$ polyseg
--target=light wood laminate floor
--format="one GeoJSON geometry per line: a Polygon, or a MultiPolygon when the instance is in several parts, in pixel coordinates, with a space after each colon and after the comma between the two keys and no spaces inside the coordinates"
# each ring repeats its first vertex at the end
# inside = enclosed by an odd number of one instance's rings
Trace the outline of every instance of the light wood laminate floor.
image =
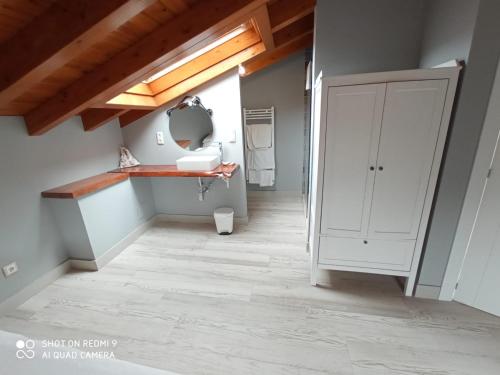
{"type": "Polygon", "coordinates": [[[38,338],[105,338],[119,340],[115,354],[122,359],[183,374],[277,374],[292,375],[347,374],[373,375],[384,374],[475,374],[500,374],[500,319],[459,304],[404,298],[395,280],[391,277],[346,273],[329,273],[321,288],[309,286],[309,257],[306,253],[303,207],[300,197],[265,192],[249,194],[249,225],[239,225],[232,236],[217,236],[212,225],[169,223],[157,224],[99,272],[74,272],[64,276],[12,313],[0,319],[0,329],[38,338]]]}

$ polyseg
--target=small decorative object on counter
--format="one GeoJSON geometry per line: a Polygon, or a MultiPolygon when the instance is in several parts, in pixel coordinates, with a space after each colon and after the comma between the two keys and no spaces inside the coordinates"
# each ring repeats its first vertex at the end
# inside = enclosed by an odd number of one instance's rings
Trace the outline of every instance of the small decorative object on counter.
{"type": "Polygon", "coordinates": [[[119,167],[122,168],[132,167],[135,166],[140,165],[140,163],[131,153],[128,149],[124,147],[120,147],[120,156],[119,167]]]}

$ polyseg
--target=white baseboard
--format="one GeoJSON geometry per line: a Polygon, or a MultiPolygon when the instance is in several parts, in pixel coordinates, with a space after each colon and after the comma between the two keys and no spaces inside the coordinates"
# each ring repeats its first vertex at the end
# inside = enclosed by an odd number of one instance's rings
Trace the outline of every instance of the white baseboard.
{"type": "MultiPolygon", "coordinates": [[[[70,259],[71,264],[71,268],[86,271],[97,271],[107,264],[140,236],[157,222],[168,222],[191,223],[214,223],[214,219],[213,216],[207,215],[184,215],[158,214],[139,226],[102,255],[95,260],[70,259]]],[[[234,218],[234,222],[238,224],[248,224],[248,217],[239,218],[234,218]]]]}
{"type": "Polygon", "coordinates": [[[13,310],[33,296],[41,291],[61,276],[68,272],[71,268],[71,261],[67,260],[59,265],[57,267],[46,273],[22,289],[22,290],[11,296],[4,301],[0,303],[0,315],[4,314],[9,311],[13,310]]]}
{"type": "Polygon", "coordinates": [[[432,299],[438,300],[441,288],[437,286],[419,285],[417,285],[415,293],[415,297],[419,298],[432,299]]]}
{"type": "Polygon", "coordinates": [[[103,266],[107,264],[118,255],[126,248],[130,245],[139,237],[150,228],[153,226],[156,221],[155,215],[147,221],[136,228],[125,237],[116,244],[102,255],[96,259],[97,269],[103,268],[103,266]]]}
{"type": "Polygon", "coordinates": [[[144,223],[140,225],[131,232],[125,237],[108,250],[102,255],[95,260],[89,260],[71,259],[71,265],[73,269],[88,271],[96,271],[102,268],[118,255],[148,229],[153,226],[156,221],[156,216],[154,216],[144,223]]]}
{"type": "Polygon", "coordinates": [[[279,191],[275,190],[248,190],[246,195],[252,196],[252,195],[256,197],[261,196],[281,197],[285,198],[286,197],[297,198],[304,194],[300,191],[282,190],[279,191]]]}
{"type": "MultiPolygon", "coordinates": [[[[72,269],[87,271],[97,271],[107,264],[140,236],[157,222],[181,222],[204,223],[214,223],[213,217],[206,215],[202,216],[196,215],[180,215],[158,214],[139,226],[131,232],[97,259],[93,260],[69,259],[55,268],[34,281],[17,293],[0,303],[0,316],[6,312],[13,310],[56,280],[63,275],[72,269]]],[[[248,217],[234,219],[235,223],[244,224],[248,224],[248,217]]]]}
{"type": "MultiPolygon", "coordinates": [[[[187,215],[165,214],[157,214],[155,218],[157,222],[167,222],[190,223],[214,223],[214,218],[210,215],[187,215]]],[[[248,217],[247,216],[243,217],[234,217],[234,223],[239,224],[248,224],[248,217]]]]}
{"type": "Polygon", "coordinates": [[[74,259],[70,259],[71,267],[73,269],[85,271],[97,271],[98,269],[97,261],[95,260],[86,260],[74,259]]]}
{"type": "Polygon", "coordinates": [[[154,217],[136,228],[96,260],[91,260],[69,259],[44,275],[34,281],[17,293],[0,303],[0,316],[6,312],[13,310],[56,280],[63,275],[72,269],[87,271],[96,271],[100,269],[118,255],[148,229],[155,223],[156,218],[154,217]]]}

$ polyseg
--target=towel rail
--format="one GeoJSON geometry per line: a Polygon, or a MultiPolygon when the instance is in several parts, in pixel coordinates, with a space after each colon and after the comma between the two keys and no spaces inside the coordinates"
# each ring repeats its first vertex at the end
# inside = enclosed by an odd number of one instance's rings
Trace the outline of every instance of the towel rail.
{"type": "MultiPolygon", "coordinates": [[[[251,126],[253,124],[267,124],[271,125],[272,129],[271,135],[272,133],[271,143],[274,154],[275,154],[275,110],[273,106],[269,108],[263,108],[251,109],[243,108],[244,135],[245,139],[245,164],[246,166],[245,171],[247,183],[249,180],[248,155],[249,150],[246,136],[247,132],[247,126],[251,126]]],[[[274,155],[275,160],[277,155],[274,155]]],[[[273,187],[275,187],[275,181],[273,187]]]]}

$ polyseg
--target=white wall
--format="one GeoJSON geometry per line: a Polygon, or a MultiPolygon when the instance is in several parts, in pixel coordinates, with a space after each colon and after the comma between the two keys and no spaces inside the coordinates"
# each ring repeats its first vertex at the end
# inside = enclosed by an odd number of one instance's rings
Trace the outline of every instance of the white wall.
{"type": "Polygon", "coordinates": [[[78,201],[75,199],[64,199],[51,198],[43,200],[48,202],[58,229],[59,233],[62,238],[67,257],[72,259],[91,260],[95,259],[89,237],[85,225],[78,201]]]}
{"type": "MultiPolygon", "coordinates": [[[[500,54],[500,24],[497,19],[500,12],[500,2],[496,0],[481,0],[476,22],[466,70],[463,79],[460,95],[448,141],[432,218],[429,230],[427,243],[418,284],[439,288],[442,283],[443,277],[453,242],[475,155],[480,135],[487,110],[492,87],[500,54]]],[[[435,29],[436,34],[449,34],[446,30],[435,29]]],[[[441,47],[437,53],[427,52],[431,55],[441,54],[441,47]]],[[[443,28],[450,27],[450,24],[442,23],[443,28]]],[[[453,8],[450,3],[449,12],[453,12],[453,8]]]]}
{"type": "Polygon", "coordinates": [[[315,16],[315,48],[314,52],[315,68],[315,77],[323,70],[323,76],[369,72],[410,69],[418,66],[421,40],[421,30],[423,19],[423,1],[416,0],[317,0],[315,16]]]}
{"type": "Polygon", "coordinates": [[[68,258],[82,260],[93,260],[97,259],[126,237],[131,232],[154,216],[156,212],[153,197],[151,179],[134,177],[88,195],[75,199],[61,199],[53,198],[48,200],[64,243],[68,258]]]}
{"type": "MultiPolygon", "coordinates": [[[[197,186],[197,178],[156,178],[152,180],[154,198],[157,212],[169,214],[196,215],[212,215],[214,209],[220,206],[232,206],[235,210],[235,216],[242,217],[247,217],[246,188],[244,174],[244,161],[241,117],[240,82],[237,70],[232,71],[187,94],[199,96],[204,106],[213,110],[214,141],[221,140],[224,144],[224,160],[241,164],[241,170],[231,179],[230,188],[226,189],[226,184],[219,180],[214,183],[202,202],[198,201],[197,186]],[[234,131],[236,142],[232,143],[227,142],[231,137],[234,131]]],[[[168,128],[168,118],[165,112],[169,105],[174,104],[172,103],[158,110],[122,129],[125,144],[142,164],[175,164],[177,158],[193,153],[178,147],[170,136],[168,128]],[[165,145],[156,145],[156,131],[163,131],[165,136],[165,145]]],[[[201,153],[214,153],[213,149],[205,151],[201,153]]]]}
{"type": "Polygon", "coordinates": [[[19,117],[0,117],[0,265],[4,265],[12,261],[17,261],[20,272],[7,279],[0,275],[0,302],[67,259],[67,254],[47,199],[42,199],[40,193],[44,190],[107,171],[117,167],[119,149],[122,139],[119,125],[114,122],[92,132],[84,132],[79,117],[74,117],[42,136],[28,136],[23,119],[19,117]]]}
{"type": "Polygon", "coordinates": [[[101,256],[143,223],[149,220],[156,212],[153,199],[152,184],[149,178],[138,178],[134,177],[93,194],[84,197],[78,200],[79,207],[92,250],[93,260],[101,256]]]}
{"type": "MultiPolygon", "coordinates": [[[[277,191],[302,191],[304,151],[304,111],[305,65],[304,51],[300,51],[283,61],[242,79],[241,94],[243,107],[250,109],[275,106],[276,186],[277,191]]],[[[249,185],[249,189],[257,189],[257,185],[249,185]]]]}
{"type": "Polygon", "coordinates": [[[420,61],[420,67],[427,68],[437,65],[449,60],[457,58],[467,61],[469,54],[479,3],[479,0],[426,0],[425,9],[425,18],[424,29],[420,61]]]}

